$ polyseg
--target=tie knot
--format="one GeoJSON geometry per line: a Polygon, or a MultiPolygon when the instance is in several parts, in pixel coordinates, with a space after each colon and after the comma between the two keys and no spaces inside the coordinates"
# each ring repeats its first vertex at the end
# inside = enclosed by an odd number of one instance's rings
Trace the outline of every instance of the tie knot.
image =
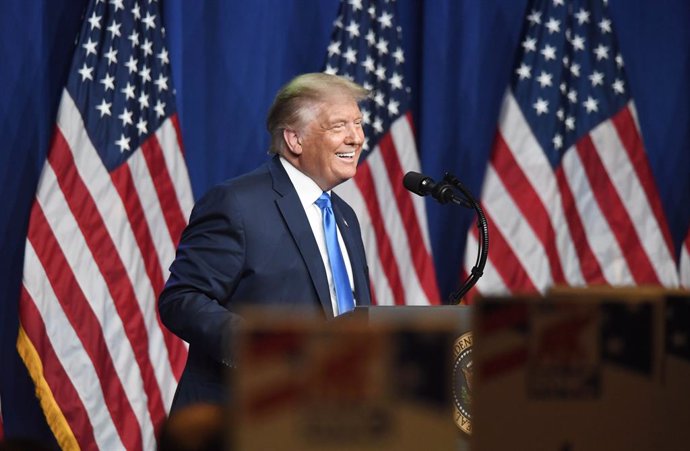
{"type": "Polygon", "coordinates": [[[320,209],[323,210],[327,208],[331,207],[331,201],[330,197],[328,193],[324,192],[315,202],[320,209]]]}

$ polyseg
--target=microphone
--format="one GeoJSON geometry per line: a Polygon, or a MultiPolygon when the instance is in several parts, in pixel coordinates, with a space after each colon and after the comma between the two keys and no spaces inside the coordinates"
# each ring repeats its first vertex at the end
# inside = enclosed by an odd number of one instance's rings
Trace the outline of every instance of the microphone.
{"type": "Polygon", "coordinates": [[[464,199],[456,195],[453,191],[453,186],[447,182],[435,183],[433,179],[417,172],[409,171],[403,178],[403,184],[406,189],[422,197],[431,194],[439,203],[444,204],[451,202],[467,207],[472,208],[472,206],[464,199]]]}
{"type": "Polygon", "coordinates": [[[487,260],[489,239],[488,223],[481,207],[472,194],[456,177],[447,172],[442,182],[436,183],[429,177],[410,170],[403,178],[403,184],[406,189],[420,196],[431,195],[442,204],[450,202],[469,208],[474,209],[477,215],[477,225],[479,232],[476,263],[472,268],[469,275],[461,287],[450,295],[449,299],[452,304],[459,304],[463,297],[476,283],[482,275],[487,260]],[[457,189],[461,196],[455,194],[454,189],[457,189]]]}

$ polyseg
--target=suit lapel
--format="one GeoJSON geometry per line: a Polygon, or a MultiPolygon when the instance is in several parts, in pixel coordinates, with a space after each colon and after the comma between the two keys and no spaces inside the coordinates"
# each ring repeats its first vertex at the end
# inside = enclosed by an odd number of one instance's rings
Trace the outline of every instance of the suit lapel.
{"type": "Polygon", "coordinates": [[[274,157],[269,164],[269,169],[273,179],[273,188],[280,196],[276,198],[276,204],[299,250],[310,275],[320,302],[328,319],[333,317],[333,312],[327,278],[320,253],[311,228],[296,191],[278,158],[274,157]]]}
{"type": "Polygon", "coordinates": [[[367,267],[365,255],[362,253],[361,248],[358,244],[360,237],[356,236],[353,225],[351,226],[347,221],[340,206],[344,201],[332,191],[331,199],[337,224],[346,247],[352,268],[353,279],[356,302],[357,305],[370,305],[368,274],[363,269],[367,267]]]}

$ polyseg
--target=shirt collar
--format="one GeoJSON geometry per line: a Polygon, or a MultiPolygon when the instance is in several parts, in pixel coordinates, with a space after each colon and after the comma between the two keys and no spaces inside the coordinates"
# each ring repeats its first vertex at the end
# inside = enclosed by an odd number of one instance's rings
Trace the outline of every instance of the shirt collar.
{"type": "Polygon", "coordinates": [[[293,185],[304,208],[313,205],[316,200],[320,197],[323,191],[311,178],[296,168],[286,159],[282,156],[280,156],[280,161],[287,173],[289,178],[293,185]]]}

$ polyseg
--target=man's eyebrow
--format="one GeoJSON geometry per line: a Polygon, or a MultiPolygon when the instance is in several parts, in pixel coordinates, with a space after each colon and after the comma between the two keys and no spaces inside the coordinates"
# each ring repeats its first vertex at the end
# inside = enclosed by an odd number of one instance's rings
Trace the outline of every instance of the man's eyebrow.
{"type": "MultiPolygon", "coordinates": [[[[343,122],[347,122],[351,121],[348,117],[340,116],[335,116],[335,117],[327,119],[326,123],[331,124],[335,124],[343,122]]],[[[364,117],[363,116],[362,114],[358,114],[353,118],[351,120],[354,121],[360,120],[364,117]]]]}

